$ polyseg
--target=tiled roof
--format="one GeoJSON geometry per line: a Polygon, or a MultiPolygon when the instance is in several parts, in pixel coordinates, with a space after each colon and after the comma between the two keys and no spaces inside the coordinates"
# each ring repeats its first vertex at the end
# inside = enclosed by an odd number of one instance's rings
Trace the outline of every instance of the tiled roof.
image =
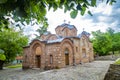
{"type": "Polygon", "coordinates": [[[69,28],[70,29],[76,28],[73,26],[75,25],[72,25],[64,23],[65,24],[60,25],[60,26],[69,28]]]}
{"type": "Polygon", "coordinates": [[[85,31],[82,32],[82,33],[77,36],[79,37],[80,39],[82,35],[90,36],[89,35],[91,34],[85,31]]]}
{"type": "Polygon", "coordinates": [[[75,28],[77,31],[76,27],[74,25],[66,24],[68,23],[64,23],[60,25],[57,27],[61,26],[59,27],[64,27],[65,28],[66,27],[70,29],[71,29],[75,28]]]}
{"type": "Polygon", "coordinates": [[[58,38],[60,39],[52,40],[48,40],[47,43],[53,43],[62,42],[64,38],[58,38]]]}
{"type": "Polygon", "coordinates": [[[78,36],[80,39],[82,35],[80,34],[78,36]]]}
{"type": "Polygon", "coordinates": [[[90,35],[90,33],[89,33],[85,31],[84,31],[80,34],[90,35]]]}

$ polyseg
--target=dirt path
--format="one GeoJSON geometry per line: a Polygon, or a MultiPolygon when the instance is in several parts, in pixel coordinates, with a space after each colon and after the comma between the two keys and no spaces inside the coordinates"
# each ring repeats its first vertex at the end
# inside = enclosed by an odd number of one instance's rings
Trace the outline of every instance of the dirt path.
{"type": "Polygon", "coordinates": [[[108,69],[109,65],[110,64],[114,62],[112,61],[96,61],[89,63],[85,63],[81,65],[82,64],[75,66],[71,66],[66,68],[58,69],[51,70],[42,72],[39,70],[28,70],[24,71],[21,69],[7,69],[0,71],[0,80],[103,80],[104,76],[108,69]]]}

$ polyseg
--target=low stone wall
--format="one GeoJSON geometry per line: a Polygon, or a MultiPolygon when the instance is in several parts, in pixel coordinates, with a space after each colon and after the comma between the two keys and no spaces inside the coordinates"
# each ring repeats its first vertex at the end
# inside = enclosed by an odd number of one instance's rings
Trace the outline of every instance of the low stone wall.
{"type": "Polygon", "coordinates": [[[120,58],[120,55],[117,56],[113,55],[108,55],[106,56],[97,56],[96,55],[95,60],[110,60],[114,61],[119,58],[120,58]]]}
{"type": "Polygon", "coordinates": [[[112,64],[111,64],[108,71],[105,76],[104,80],[120,80],[120,65],[112,64]]]}

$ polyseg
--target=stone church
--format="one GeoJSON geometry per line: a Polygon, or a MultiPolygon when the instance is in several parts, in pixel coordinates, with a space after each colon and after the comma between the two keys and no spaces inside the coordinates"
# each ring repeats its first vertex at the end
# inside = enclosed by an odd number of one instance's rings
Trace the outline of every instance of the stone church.
{"type": "Polygon", "coordinates": [[[89,39],[90,34],[87,32],[83,30],[78,36],[77,33],[77,28],[73,25],[72,25],[65,23],[61,24],[63,25],[59,25],[55,28],[56,34],[51,34],[50,32],[46,32],[39,38],[41,39],[34,39],[29,45],[29,46],[24,47],[23,56],[23,68],[39,68],[43,69],[47,68],[51,69],[56,68],[60,68],[65,67],[69,65],[76,65],[81,63],[90,62],[94,60],[93,49],[92,44],[89,39]]]}

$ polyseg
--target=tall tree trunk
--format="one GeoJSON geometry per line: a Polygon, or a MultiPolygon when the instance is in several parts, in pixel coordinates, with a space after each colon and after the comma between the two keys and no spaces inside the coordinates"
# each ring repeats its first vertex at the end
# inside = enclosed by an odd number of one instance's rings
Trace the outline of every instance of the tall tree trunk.
{"type": "Polygon", "coordinates": [[[114,50],[112,50],[112,54],[114,55],[114,50]]]}
{"type": "Polygon", "coordinates": [[[112,50],[112,59],[114,55],[114,50],[112,50]]]}
{"type": "Polygon", "coordinates": [[[4,61],[0,60],[0,70],[4,69],[3,68],[4,61]]]}

